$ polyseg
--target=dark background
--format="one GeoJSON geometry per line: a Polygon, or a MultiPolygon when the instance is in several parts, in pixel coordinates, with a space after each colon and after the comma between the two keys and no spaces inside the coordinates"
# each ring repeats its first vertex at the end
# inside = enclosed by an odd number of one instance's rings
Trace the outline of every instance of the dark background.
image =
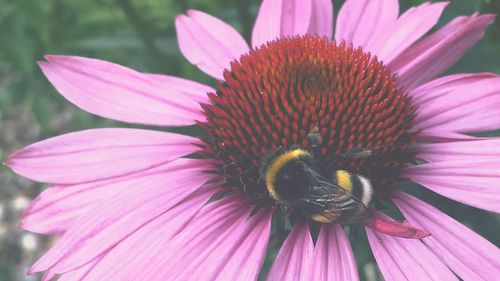
{"type": "MultiPolygon", "coordinates": [[[[90,0],[85,1],[67,0],[0,0],[0,161],[14,151],[37,140],[76,130],[98,127],[130,126],[90,115],[78,109],[56,93],[44,77],[35,62],[45,54],[68,54],[99,58],[128,66],[141,71],[164,73],[188,78],[210,84],[214,84],[211,79],[186,61],[179,52],[176,41],[174,23],[175,16],[189,8],[205,11],[229,23],[249,38],[260,0],[90,0]]],[[[43,187],[16,176],[6,169],[0,168],[0,280],[38,280],[40,276],[25,276],[26,269],[50,243],[51,239],[20,231],[17,227],[22,211],[29,202],[43,187]]],[[[483,235],[496,244],[500,245],[499,216],[448,200],[420,188],[408,187],[409,191],[429,201],[483,235]]],[[[485,38],[475,47],[452,69],[449,73],[490,71],[500,73],[500,26],[498,21],[489,29],[485,38]]],[[[467,15],[476,11],[497,13],[500,9],[500,0],[454,0],[443,15],[440,25],[459,15],[467,15]]],[[[362,234],[357,234],[352,240],[362,280],[381,280],[366,240],[362,234]]],[[[402,11],[423,1],[400,0],[402,11]]],[[[275,252],[271,252],[265,267],[269,266],[275,252]]],[[[334,1],[337,12],[342,1],[334,1]]]]}

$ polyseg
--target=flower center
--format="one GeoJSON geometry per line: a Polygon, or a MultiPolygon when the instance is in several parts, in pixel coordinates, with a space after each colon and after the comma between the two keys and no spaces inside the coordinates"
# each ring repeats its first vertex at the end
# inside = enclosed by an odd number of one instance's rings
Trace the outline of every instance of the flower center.
{"type": "Polygon", "coordinates": [[[200,125],[206,131],[204,153],[210,158],[217,159],[216,168],[227,186],[243,190],[252,199],[273,203],[263,182],[262,167],[267,158],[281,148],[298,147],[306,151],[313,150],[320,166],[327,170],[341,169],[362,175],[371,180],[378,196],[383,195],[398,176],[401,168],[413,160],[413,156],[408,152],[408,146],[414,142],[413,134],[409,132],[414,115],[414,108],[406,94],[398,88],[397,81],[388,68],[360,48],[355,49],[342,43],[338,44],[323,37],[305,35],[300,37],[285,38],[270,42],[244,55],[237,61],[231,62],[231,69],[224,72],[225,81],[219,83],[217,92],[209,94],[211,103],[203,106],[208,120],[200,125]],[[363,156],[347,157],[354,151],[364,151],[363,156]],[[311,135],[317,136],[316,142],[310,140],[311,135]]]}

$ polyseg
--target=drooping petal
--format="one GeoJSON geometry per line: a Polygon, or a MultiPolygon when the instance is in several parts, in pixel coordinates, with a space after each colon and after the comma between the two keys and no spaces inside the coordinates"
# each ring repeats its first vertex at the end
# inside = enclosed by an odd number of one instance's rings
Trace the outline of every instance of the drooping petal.
{"type": "Polygon", "coordinates": [[[155,259],[155,255],[161,249],[161,245],[169,241],[184,228],[189,221],[202,207],[217,190],[211,187],[203,187],[193,194],[157,218],[143,226],[117,245],[102,257],[101,261],[94,267],[85,280],[93,281],[108,280],[138,280],[138,277],[149,262],[155,259]]]}
{"type": "MultiPolygon", "coordinates": [[[[413,166],[405,169],[403,176],[435,192],[452,199],[475,207],[495,212],[500,213],[500,206],[498,203],[500,199],[500,161],[491,157],[484,157],[489,159],[484,160],[480,159],[474,161],[460,160],[444,161],[413,166]]],[[[471,147],[476,143],[481,143],[478,141],[471,141],[471,147]]],[[[469,158],[471,156],[462,156],[469,158]]]]}
{"type": "Polygon", "coordinates": [[[153,174],[165,172],[167,163],[158,167],[128,175],[99,181],[68,186],[55,186],[47,189],[40,194],[30,205],[25,211],[21,226],[22,228],[33,232],[49,234],[62,234],[76,223],[81,216],[90,211],[97,206],[111,200],[117,195],[130,185],[130,183],[153,174]]]}
{"type": "Polygon", "coordinates": [[[422,240],[434,254],[438,257],[463,280],[496,280],[500,274],[500,252],[499,248],[468,228],[432,206],[410,195],[401,192],[397,192],[393,200],[403,214],[411,223],[419,226],[429,231],[432,235],[422,240]]]}
{"type": "MultiPolygon", "coordinates": [[[[385,281],[397,281],[404,280],[413,281],[458,280],[456,277],[438,257],[423,243],[420,240],[400,238],[388,235],[375,231],[370,228],[366,227],[366,232],[373,254],[382,273],[385,281]]],[[[424,238],[424,241],[429,238],[424,238]]]]}
{"type": "Polygon", "coordinates": [[[277,39],[283,36],[303,35],[308,32],[310,24],[312,9],[312,0],[264,0],[261,5],[252,33],[252,47],[259,47],[267,42],[277,39]]]}
{"type": "Polygon", "coordinates": [[[500,116],[500,77],[480,79],[476,82],[454,88],[448,92],[443,92],[438,96],[434,96],[419,100],[419,108],[413,129],[417,131],[426,130],[442,131],[461,132],[477,132],[487,130],[492,130],[500,128],[500,119],[496,117],[500,116]]]}
{"type": "Polygon", "coordinates": [[[7,160],[6,165],[19,174],[37,181],[59,184],[76,184],[120,176],[149,169],[171,161],[179,157],[195,152],[200,149],[195,145],[200,142],[196,138],[170,133],[138,129],[112,128],[92,129],[67,134],[45,140],[29,146],[15,153],[7,160]]]}
{"type": "Polygon", "coordinates": [[[370,228],[378,232],[387,235],[401,238],[412,239],[421,239],[429,236],[431,234],[423,230],[419,229],[405,221],[402,222],[388,219],[380,215],[379,212],[374,211],[374,214],[379,214],[374,216],[370,222],[365,227],[370,228]]]}
{"type": "Polygon", "coordinates": [[[168,89],[173,89],[186,96],[189,98],[194,100],[199,103],[209,103],[208,93],[214,93],[217,91],[209,86],[193,81],[177,77],[159,74],[146,74],[151,78],[155,79],[159,83],[161,84],[161,87],[168,89]]]}
{"type": "Polygon", "coordinates": [[[77,223],[63,235],[49,251],[33,265],[29,272],[45,271],[50,267],[53,272],[62,273],[72,270],[87,263],[118,243],[145,224],[157,217],[191,194],[200,186],[209,180],[212,176],[203,172],[207,167],[207,163],[201,160],[189,159],[179,159],[148,175],[123,182],[124,186],[123,191],[111,199],[97,206],[79,218],[77,223]]]}
{"type": "MultiPolygon", "coordinates": [[[[152,280],[166,280],[171,276],[176,276],[177,280],[225,280],[218,279],[218,274],[227,274],[231,275],[234,268],[226,268],[225,265],[241,262],[241,255],[251,244],[255,243],[255,256],[249,255],[246,262],[240,265],[249,267],[245,274],[249,274],[251,280],[255,279],[262,263],[269,233],[268,216],[262,213],[257,217],[247,220],[250,213],[253,208],[246,199],[236,195],[230,196],[206,205],[200,211],[171,241],[163,241],[158,244],[155,256],[145,267],[142,272],[137,272],[137,279],[152,280]],[[262,239],[264,243],[259,243],[256,239],[262,239]],[[255,232],[251,230],[253,224],[255,232]],[[238,245],[243,247],[238,250],[238,245]],[[206,269],[206,275],[202,274],[206,269]],[[263,236],[258,237],[259,233],[263,236]],[[240,245],[237,240],[241,241],[240,245]],[[228,245],[224,245],[227,241],[228,245]]],[[[230,280],[242,280],[240,279],[226,279],[230,280]]]]}
{"type": "Polygon", "coordinates": [[[390,63],[395,58],[406,49],[428,32],[432,27],[436,25],[444,9],[448,4],[448,2],[439,2],[437,3],[425,3],[417,7],[412,7],[399,17],[397,21],[390,31],[386,31],[387,36],[381,36],[368,45],[366,49],[370,51],[386,64],[390,63]]]}
{"type": "Polygon", "coordinates": [[[333,5],[331,0],[312,0],[312,11],[310,23],[308,33],[314,35],[325,36],[332,39],[333,31],[333,5]]]}
{"type": "Polygon", "coordinates": [[[189,10],[186,15],[179,15],[176,19],[175,23],[179,47],[186,59],[206,73],[217,79],[223,80],[223,71],[230,68],[230,62],[241,57],[240,56],[249,51],[247,43],[239,33],[229,25],[218,19],[201,11],[189,10]]]}
{"type": "Polygon", "coordinates": [[[370,47],[374,41],[378,40],[382,37],[387,38],[387,31],[391,30],[396,24],[399,12],[399,5],[398,0],[381,0],[377,1],[369,0],[347,0],[340,10],[337,19],[335,38],[337,42],[345,40],[347,44],[352,43],[354,47],[363,47],[365,51],[370,51],[370,47]]]}
{"type": "Polygon", "coordinates": [[[320,233],[315,247],[311,263],[310,276],[308,280],[325,281],[342,281],[346,280],[355,281],[359,280],[357,267],[350,244],[341,226],[337,224],[325,224],[321,226],[320,233]]]}
{"type": "Polygon", "coordinates": [[[406,90],[411,90],[441,74],[458,61],[464,53],[478,41],[484,34],[485,29],[494,21],[495,15],[475,15],[464,17],[458,17],[439,30],[407,49],[388,65],[395,73],[399,75],[401,84],[406,90]]]}
{"type": "Polygon", "coordinates": [[[184,126],[194,124],[196,120],[203,121],[205,118],[198,103],[194,100],[186,97],[173,89],[164,88],[157,82],[146,75],[122,66],[101,60],[72,56],[61,56],[51,55],[46,57],[48,62],[39,62],[42,71],[60,94],[80,108],[91,113],[104,117],[120,121],[150,125],[175,126],[184,126]]]}
{"type": "Polygon", "coordinates": [[[307,222],[296,222],[291,232],[283,244],[271,268],[267,278],[268,281],[289,281],[310,280],[309,277],[314,248],[313,243],[309,229],[309,226],[307,222]]]}

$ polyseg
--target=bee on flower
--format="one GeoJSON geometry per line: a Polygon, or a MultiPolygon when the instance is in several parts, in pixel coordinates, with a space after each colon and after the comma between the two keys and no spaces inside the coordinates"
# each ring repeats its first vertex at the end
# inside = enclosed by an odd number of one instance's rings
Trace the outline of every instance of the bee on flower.
{"type": "Polygon", "coordinates": [[[15,172],[30,179],[51,184],[27,209],[21,226],[29,231],[60,236],[56,244],[31,267],[30,273],[45,272],[44,281],[60,275],[60,280],[256,280],[261,272],[274,223],[284,239],[266,280],[358,280],[358,271],[344,227],[364,229],[379,269],[386,280],[495,280],[500,274],[500,249],[465,226],[421,199],[400,190],[400,183],[410,181],[456,201],[493,212],[500,212],[499,138],[473,137],[470,133],[500,129],[500,77],[491,73],[465,73],[440,76],[480,39],[496,16],[475,14],[457,18],[431,33],[448,2],[425,3],[400,14],[398,0],[347,0],[339,10],[334,24],[332,0],[263,0],[256,19],[250,44],[232,27],[205,12],[190,10],[175,19],[179,48],[186,59],[216,80],[217,88],[167,75],[142,73],[106,61],[73,56],[49,55],[39,64],[46,77],[67,100],[93,114],[128,123],[159,126],[198,126],[204,133],[198,137],[145,129],[106,128],[80,131],[41,141],[13,154],[5,163],[15,172]],[[384,213],[383,205],[396,206],[405,219],[399,222],[384,213]]]}

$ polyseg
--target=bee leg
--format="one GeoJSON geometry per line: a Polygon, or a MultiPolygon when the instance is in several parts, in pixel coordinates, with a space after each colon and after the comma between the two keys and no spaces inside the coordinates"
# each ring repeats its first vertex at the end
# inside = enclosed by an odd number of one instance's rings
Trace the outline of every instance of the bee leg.
{"type": "Polygon", "coordinates": [[[282,244],[285,240],[287,235],[286,236],[286,231],[285,227],[286,217],[280,216],[278,216],[277,223],[277,234],[282,244]]]}
{"type": "Polygon", "coordinates": [[[339,154],[335,156],[334,160],[327,165],[326,164],[326,169],[329,169],[334,166],[338,164],[339,161],[344,160],[358,159],[362,158],[366,158],[372,155],[372,150],[356,148],[355,148],[344,154],[339,154]]]}
{"type": "Polygon", "coordinates": [[[231,162],[227,164],[226,163],[223,167],[222,165],[222,171],[225,175],[227,173],[229,169],[236,166],[236,163],[235,162],[231,162]]]}
{"type": "Polygon", "coordinates": [[[239,179],[239,181],[242,187],[243,187],[243,191],[246,196],[251,199],[251,201],[257,204],[259,204],[263,202],[263,199],[259,197],[257,197],[255,193],[250,190],[245,182],[244,178],[244,174],[240,174],[239,179]]]}
{"type": "Polygon", "coordinates": [[[222,169],[223,179],[224,183],[228,183],[227,178],[227,176],[226,176],[228,173],[229,169],[233,168],[237,165],[236,164],[235,162],[230,162],[232,163],[224,164],[226,165],[222,166],[221,171],[222,169]]]}
{"type": "Polygon", "coordinates": [[[306,137],[310,147],[311,151],[313,154],[314,155],[318,155],[320,151],[320,146],[323,141],[323,138],[318,127],[316,126],[310,131],[306,137]]]}
{"type": "Polygon", "coordinates": [[[373,150],[357,148],[355,148],[344,154],[339,154],[338,157],[342,159],[346,159],[348,160],[353,159],[366,158],[372,155],[373,155],[373,150]]]}
{"type": "Polygon", "coordinates": [[[249,190],[246,182],[245,181],[245,177],[247,176],[248,170],[239,174],[239,181],[243,189],[244,194],[254,201],[256,202],[257,201],[254,195],[254,193],[249,190]]]}

